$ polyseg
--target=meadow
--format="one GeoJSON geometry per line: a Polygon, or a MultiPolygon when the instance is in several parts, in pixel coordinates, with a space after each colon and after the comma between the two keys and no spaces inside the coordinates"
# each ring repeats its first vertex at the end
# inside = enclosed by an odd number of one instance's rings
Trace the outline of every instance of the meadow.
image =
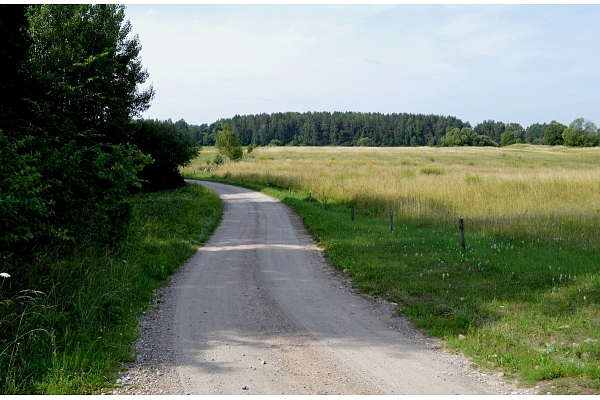
{"type": "Polygon", "coordinates": [[[283,200],[300,214],[333,265],[351,280],[352,285],[368,295],[381,296],[398,304],[398,311],[407,315],[416,326],[442,339],[448,348],[462,351],[483,369],[498,372],[525,385],[537,385],[543,393],[600,393],[600,280],[597,245],[600,202],[600,150],[517,145],[503,148],[351,148],[279,147],[257,148],[238,163],[226,163],[208,172],[203,172],[216,153],[210,147],[183,172],[188,177],[226,181],[259,189],[283,200]],[[461,249],[458,218],[465,218],[467,249],[461,249]],[[387,220],[390,209],[394,210],[394,230],[390,231],[387,220]],[[350,207],[355,207],[355,221],[350,218],[350,207]]]}
{"type": "MultiPolygon", "coordinates": [[[[507,148],[425,148],[271,147],[261,148],[245,157],[243,161],[221,165],[213,175],[309,193],[322,201],[352,206],[370,216],[386,216],[390,208],[401,218],[439,226],[455,225],[458,218],[465,218],[471,230],[486,233],[508,233],[514,235],[538,236],[542,240],[570,240],[595,246],[600,219],[600,152],[596,149],[574,149],[555,147],[518,145],[507,148]]],[[[206,151],[204,157],[196,160],[185,172],[202,171],[212,152],[206,151]]]]}

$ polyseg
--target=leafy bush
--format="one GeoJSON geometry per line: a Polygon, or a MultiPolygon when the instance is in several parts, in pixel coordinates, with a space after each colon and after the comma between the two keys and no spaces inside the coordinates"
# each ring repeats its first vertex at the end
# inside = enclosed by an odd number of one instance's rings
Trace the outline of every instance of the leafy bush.
{"type": "Polygon", "coordinates": [[[358,140],[356,144],[357,146],[366,147],[370,147],[374,146],[374,142],[368,137],[363,137],[359,139],[358,140]]]}
{"type": "Polygon", "coordinates": [[[153,191],[176,188],[185,184],[179,172],[179,168],[188,165],[191,160],[199,155],[201,147],[192,135],[178,124],[174,123],[170,120],[165,121],[140,119],[135,122],[131,140],[143,153],[151,156],[154,162],[145,166],[143,170],[138,173],[138,177],[143,180],[142,191],[153,191]]]}
{"type": "Polygon", "coordinates": [[[213,164],[218,165],[220,165],[224,163],[224,160],[221,154],[216,154],[213,160],[213,164]]]}
{"type": "Polygon", "coordinates": [[[593,147],[598,145],[600,141],[596,126],[593,122],[579,118],[572,122],[569,126],[562,134],[565,146],[576,147],[593,147]]]}
{"type": "Polygon", "coordinates": [[[564,145],[563,133],[567,127],[564,125],[555,121],[553,121],[544,131],[543,143],[549,145],[564,145]]]}
{"type": "Polygon", "coordinates": [[[502,147],[511,145],[513,144],[522,143],[522,141],[519,137],[517,132],[508,130],[506,130],[501,136],[501,142],[500,144],[502,147]]]}
{"type": "Polygon", "coordinates": [[[445,136],[441,140],[441,145],[450,147],[457,146],[498,146],[498,144],[492,140],[488,135],[480,135],[475,132],[469,127],[463,127],[462,129],[456,128],[449,129],[445,136]]]}

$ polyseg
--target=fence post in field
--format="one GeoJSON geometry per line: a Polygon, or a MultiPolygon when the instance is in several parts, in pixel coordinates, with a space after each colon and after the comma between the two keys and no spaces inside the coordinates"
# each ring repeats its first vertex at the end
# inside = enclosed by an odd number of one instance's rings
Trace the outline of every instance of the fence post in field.
{"type": "Polygon", "coordinates": [[[465,219],[461,218],[459,220],[459,225],[461,240],[461,245],[462,249],[466,249],[465,233],[464,226],[464,220],[465,219]]]}
{"type": "Polygon", "coordinates": [[[309,192],[308,199],[309,203],[310,202],[312,201],[311,196],[311,192],[309,192]]]}
{"type": "Polygon", "coordinates": [[[390,231],[393,231],[393,209],[390,209],[389,212],[389,223],[390,231]]]}
{"type": "Polygon", "coordinates": [[[355,215],[354,207],[352,205],[351,207],[351,220],[354,221],[355,215]]]}

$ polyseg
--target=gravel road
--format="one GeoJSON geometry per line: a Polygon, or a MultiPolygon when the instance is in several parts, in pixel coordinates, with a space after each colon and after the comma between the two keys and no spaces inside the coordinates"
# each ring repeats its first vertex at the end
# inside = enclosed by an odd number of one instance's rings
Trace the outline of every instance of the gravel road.
{"type": "Polygon", "coordinates": [[[393,304],[365,298],[354,292],[345,278],[329,267],[299,218],[284,204],[263,194],[246,189],[216,183],[189,181],[207,187],[218,193],[226,206],[222,222],[206,245],[202,247],[157,295],[155,303],[140,320],[141,337],[135,345],[137,359],[121,373],[112,394],[254,394],[537,394],[536,389],[519,389],[502,378],[502,374],[484,374],[472,369],[469,361],[460,355],[448,353],[411,326],[404,317],[393,314],[393,304]]]}

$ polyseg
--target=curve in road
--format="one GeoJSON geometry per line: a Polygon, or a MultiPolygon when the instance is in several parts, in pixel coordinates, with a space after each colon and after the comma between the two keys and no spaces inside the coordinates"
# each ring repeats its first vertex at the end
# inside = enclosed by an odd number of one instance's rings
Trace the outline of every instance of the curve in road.
{"type": "Polygon", "coordinates": [[[207,244],[189,261],[172,287],[175,296],[171,332],[174,363],[184,392],[191,394],[490,394],[499,392],[471,376],[465,362],[458,363],[446,354],[436,349],[403,318],[390,316],[388,307],[368,300],[353,292],[338,275],[334,274],[300,220],[286,205],[266,195],[246,189],[217,183],[189,181],[212,189],[222,198],[225,207],[222,221],[207,244]]]}

